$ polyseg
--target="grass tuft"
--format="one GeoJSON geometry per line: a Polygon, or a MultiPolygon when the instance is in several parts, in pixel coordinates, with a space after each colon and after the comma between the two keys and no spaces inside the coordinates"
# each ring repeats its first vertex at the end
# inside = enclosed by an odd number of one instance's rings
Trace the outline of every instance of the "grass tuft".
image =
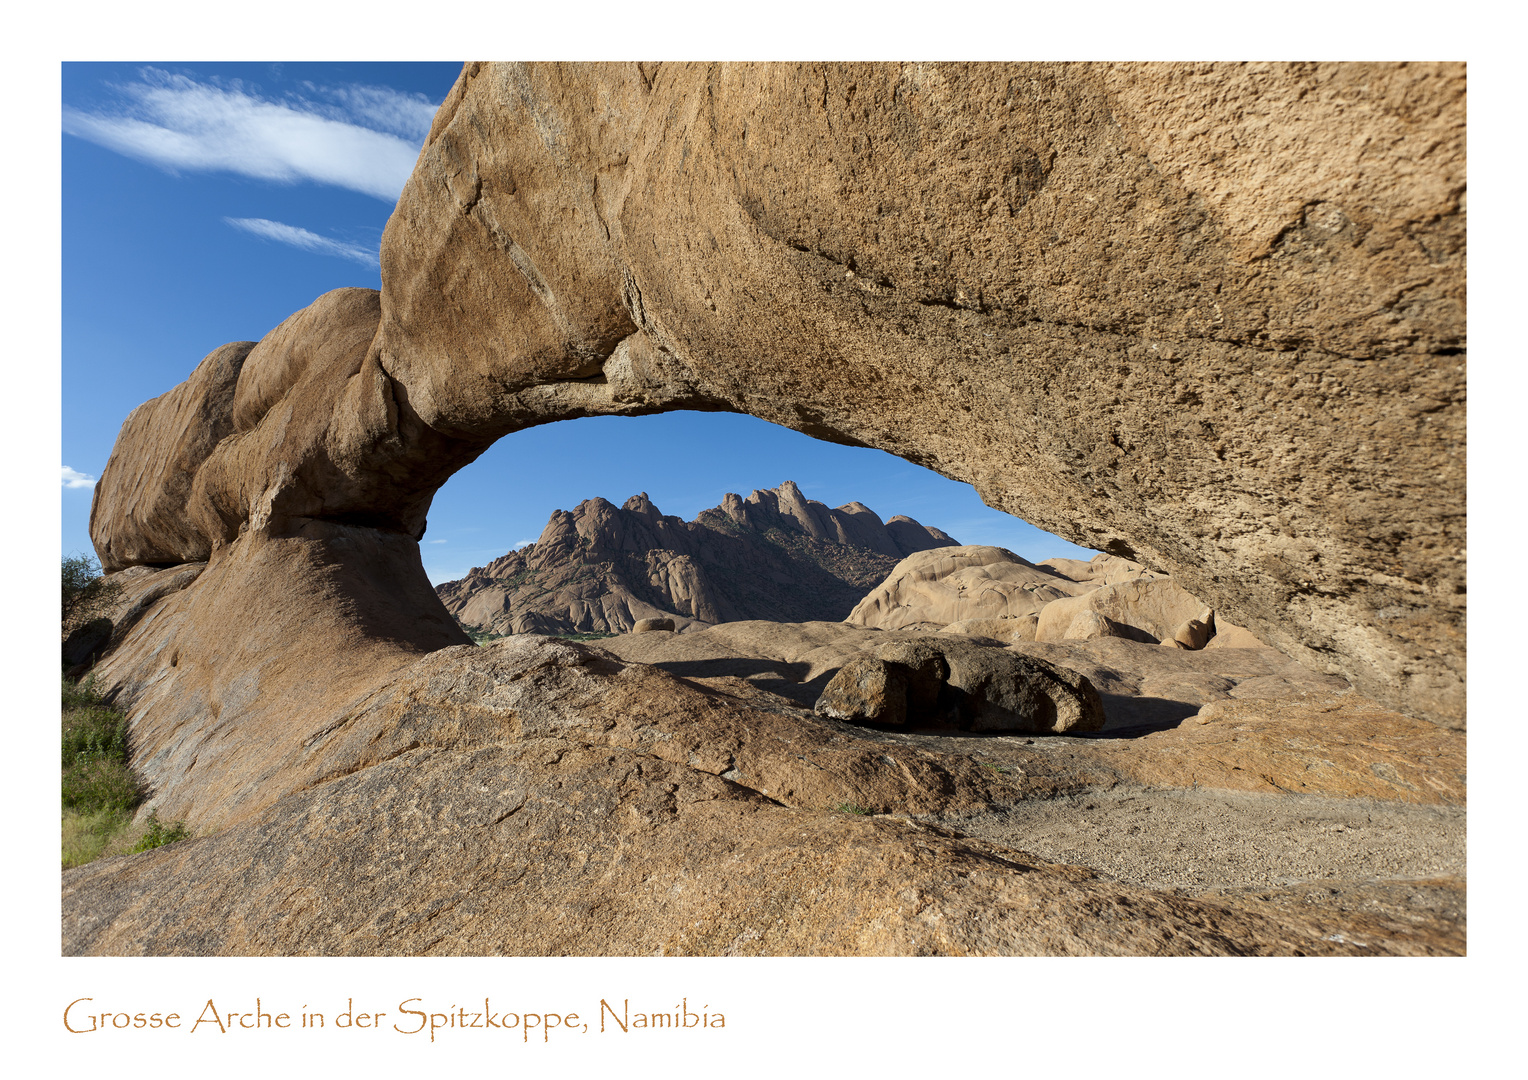
{"type": "Polygon", "coordinates": [[[868,816],[874,814],[874,811],[848,802],[839,804],[834,808],[836,812],[868,816]]]}
{"type": "Polygon", "coordinates": [[[62,868],[66,870],[92,862],[99,858],[130,853],[139,837],[140,827],[133,825],[131,815],[104,811],[86,813],[65,809],[62,813],[61,846],[62,850],[62,868]]]}
{"type": "Polygon", "coordinates": [[[87,814],[103,812],[129,815],[145,798],[141,781],[125,763],[91,755],[82,755],[62,771],[62,800],[64,808],[87,814]]]}

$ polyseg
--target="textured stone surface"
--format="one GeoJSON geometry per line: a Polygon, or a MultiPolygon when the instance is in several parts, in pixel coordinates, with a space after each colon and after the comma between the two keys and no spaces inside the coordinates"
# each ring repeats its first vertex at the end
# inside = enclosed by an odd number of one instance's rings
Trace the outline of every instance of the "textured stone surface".
{"type": "MultiPolygon", "coordinates": [[[[856,625],[893,630],[926,623],[941,625],[972,620],[1015,618],[1037,613],[1055,600],[1095,590],[1097,582],[1078,583],[1053,568],[1031,563],[1005,549],[983,545],[938,548],[913,554],[899,562],[886,577],[856,605],[845,620],[856,625]]],[[[1105,555],[1102,559],[1119,562],[1105,555]]]]}
{"type": "Polygon", "coordinates": [[[844,624],[747,622],[721,625],[682,635],[623,635],[600,642],[601,647],[627,660],[655,665],[683,678],[702,681],[741,680],[758,689],[811,709],[839,669],[863,656],[906,662],[896,651],[912,643],[938,643],[934,650],[942,657],[969,657],[974,669],[983,666],[980,658],[1006,644],[1008,650],[1084,676],[1102,696],[1107,732],[1176,724],[1209,702],[1229,697],[1284,699],[1343,691],[1347,686],[1341,679],[1312,673],[1268,647],[1188,651],[1117,638],[1058,642],[972,637],[965,634],[931,635],[925,630],[873,631],[844,624]]]}
{"type": "Polygon", "coordinates": [[[1460,927],[1442,919],[1397,919],[1256,895],[1199,900],[1100,881],[1083,868],[1051,865],[1003,847],[902,819],[782,810],[721,780],[617,751],[528,747],[520,753],[497,747],[470,751],[413,750],[383,765],[285,799],[258,821],[137,856],[102,861],[64,874],[65,955],[1299,955],[1450,954],[1464,949],[1460,927]]]}
{"type": "Polygon", "coordinates": [[[1128,748],[1099,747],[1100,758],[1135,781],[1161,787],[1211,787],[1232,790],[1377,798],[1426,804],[1464,805],[1466,792],[1465,742],[1461,735],[1397,714],[1357,695],[1312,695],[1307,701],[1215,699],[1175,729],[1145,735],[1128,748]]]}
{"type": "MultiPolygon", "coordinates": [[[[1198,598],[1189,594],[1171,580],[1160,579],[1128,581],[1100,587],[1073,597],[1062,598],[1048,604],[1038,612],[1036,639],[1041,641],[1058,640],[1068,636],[1077,617],[1093,613],[1112,623],[1141,630],[1154,641],[1170,642],[1186,622],[1197,619],[1208,624],[1214,616],[1198,598]]],[[[1102,636],[1126,636],[1116,633],[1102,636]]]]}
{"type": "Polygon", "coordinates": [[[868,653],[850,659],[825,686],[814,707],[818,714],[858,723],[982,732],[1021,732],[1043,734],[1096,731],[1106,723],[1099,694],[1086,678],[1064,667],[957,636],[908,638],[869,645],[868,653]]]}
{"type": "MultiPolygon", "coordinates": [[[[935,626],[946,632],[989,636],[1002,640],[1079,641],[1115,637],[1197,650],[1205,647],[1215,634],[1215,613],[1171,580],[1136,563],[1103,553],[1088,561],[1057,559],[1033,564],[1007,550],[988,546],[965,546],[919,552],[899,562],[889,575],[855,606],[846,621],[855,625],[885,629],[935,626]]],[[[1261,645],[1244,630],[1232,626],[1238,648],[1261,645]]]]}
{"type": "Polygon", "coordinates": [[[828,682],[815,704],[815,711],[822,715],[861,724],[866,723],[898,727],[908,724],[909,683],[914,674],[906,666],[871,656],[859,656],[847,662],[828,682]]]}
{"type": "Polygon", "coordinates": [[[113,571],[143,564],[180,564],[207,560],[213,541],[189,516],[192,486],[201,468],[223,440],[233,434],[232,406],[242,365],[256,342],[235,342],[213,351],[199,364],[187,380],[165,394],[139,406],[126,418],[93,497],[90,523],[91,537],[104,570],[113,571]]]}

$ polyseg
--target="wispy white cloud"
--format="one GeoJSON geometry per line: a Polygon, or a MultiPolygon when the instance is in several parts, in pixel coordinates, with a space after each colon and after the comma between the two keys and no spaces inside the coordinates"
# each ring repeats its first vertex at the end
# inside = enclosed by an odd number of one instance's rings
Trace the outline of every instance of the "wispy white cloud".
{"type": "Polygon", "coordinates": [[[523,539],[516,542],[510,548],[511,551],[517,551],[537,543],[536,539],[533,538],[529,539],[523,539]]]}
{"type": "Polygon", "coordinates": [[[79,472],[67,466],[62,466],[62,488],[93,488],[96,482],[95,477],[79,472]]]}
{"type": "Polygon", "coordinates": [[[328,238],[298,227],[262,218],[224,218],[225,222],[235,227],[261,237],[311,252],[345,258],[373,267],[379,266],[379,256],[375,250],[357,245],[328,238]]]}
{"type": "Polygon", "coordinates": [[[66,106],[63,111],[63,131],[170,171],[224,171],[282,183],[309,181],[351,189],[391,203],[396,200],[414,164],[436,108],[422,96],[378,87],[350,86],[329,88],[303,84],[310,97],[288,96],[278,101],[262,97],[238,82],[202,81],[146,67],[140,82],[116,86],[120,98],[115,109],[87,111],[66,106]]]}
{"type": "Polygon", "coordinates": [[[444,544],[448,541],[444,539],[435,539],[433,540],[427,540],[423,543],[432,544],[444,544]]]}
{"type": "Polygon", "coordinates": [[[420,94],[408,94],[384,87],[353,85],[327,87],[304,81],[302,86],[309,93],[328,100],[328,104],[308,102],[310,108],[325,110],[330,118],[348,122],[358,122],[362,126],[373,130],[392,133],[409,141],[417,147],[422,144],[430,129],[438,106],[420,94]]]}

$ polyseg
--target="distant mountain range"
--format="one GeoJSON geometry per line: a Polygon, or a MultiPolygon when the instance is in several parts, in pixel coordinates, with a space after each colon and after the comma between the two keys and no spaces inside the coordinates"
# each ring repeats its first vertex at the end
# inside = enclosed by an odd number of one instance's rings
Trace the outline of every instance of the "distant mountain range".
{"type": "Polygon", "coordinates": [[[467,630],[488,633],[622,633],[644,618],[670,617],[680,630],[690,623],[708,624],[753,619],[789,622],[844,619],[864,595],[882,581],[902,558],[919,551],[958,544],[945,533],[899,514],[885,521],[858,501],[836,508],[805,498],[793,481],[772,490],[756,490],[745,499],[729,492],[720,506],[703,511],[691,522],[662,514],[642,492],[618,508],[600,497],[582,502],[572,511],[555,510],[538,541],[435,588],[444,604],[467,630]]]}

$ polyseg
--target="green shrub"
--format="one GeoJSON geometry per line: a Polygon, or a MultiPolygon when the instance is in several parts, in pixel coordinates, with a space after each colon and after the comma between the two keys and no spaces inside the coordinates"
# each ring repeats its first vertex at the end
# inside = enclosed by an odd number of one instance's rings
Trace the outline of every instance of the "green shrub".
{"type": "Polygon", "coordinates": [[[65,711],[76,708],[103,705],[102,697],[96,688],[95,679],[92,675],[76,683],[65,676],[61,681],[61,704],[65,711]]]}
{"type": "Polygon", "coordinates": [[[75,763],[83,756],[127,764],[127,719],[119,712],[101,704],[70,709],[62,714],[61,765],[66,768],[75,763]]]}
{"type": "Polygon", "coordinates": [[[134,853],[146,851],[189,838],[190,834],[184,821],[177,821],[166,824],[159,821],[156,812],[151,811],[147,820],[147,829],[143,836],[132,849],[134,853]]]}
{"type": "Polygon", "coordinates": [[[78,554],[61,560],[62,591],[61,624],[62,638],[66,638],[75,629],[106,613],[121,598],[123,591],[121,586],[102,577],[99,564],[92,557],[78,554]]]}

